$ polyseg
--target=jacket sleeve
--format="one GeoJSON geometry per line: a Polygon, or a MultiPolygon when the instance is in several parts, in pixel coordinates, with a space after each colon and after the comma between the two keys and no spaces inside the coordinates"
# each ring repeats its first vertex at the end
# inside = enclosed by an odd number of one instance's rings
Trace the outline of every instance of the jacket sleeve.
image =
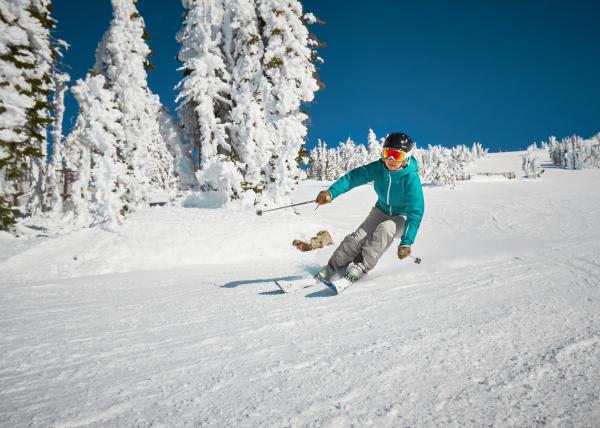
{"type": "Polygon", "coordinates": [[[416,237],[424,212],[424,200],[422,187],[420,179],[417,173],[413,173],[410,177],[406,185],[406,193],[407,197],[405,214],[407,218],[405,224],[404,231],[401,238],[400,245],[412,245],[416,237]]]}
{"type": "Polygon", "coordinates": [[[366,184],[374,180],[374,174],[378,161],[358,167],[348,172],[333,183],[328,189],[333,199],[355,187],[366,184]]]}

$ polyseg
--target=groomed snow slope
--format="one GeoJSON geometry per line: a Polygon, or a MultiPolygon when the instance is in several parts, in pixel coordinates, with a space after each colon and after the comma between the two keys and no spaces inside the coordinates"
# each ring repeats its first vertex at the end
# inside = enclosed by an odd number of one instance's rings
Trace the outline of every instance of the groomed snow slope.
{"type": "MultiPolygon", "coordinates": [[[[600,421],[600,170],[568,171],[548,167],[541,180],[521,179],[519,153],[492,154],[471,167],[473,171],[516,171],[517,180],[478,176],[454,189],[425,187],[426,214],[412,252],[423,259],[422,265],[397,260],[391,249],[372,273],[337,297],[321,286],[293,294],[280,294],[271,280],[310,273],[326,262],[334,247],[301,254],[290,245],[293,238],[307,238],[327,228],[337,243],[360,223],[375,201],[370,186],[358,188],[316,211],[310,206],[256,216],[251,213],[185,208],[152,208],[135,215],[123,226],[109,232],[98,228],[60,237],[0,238],[0,426],[215,426],[219,427],[282,426],[344,427],[349,426],[560,426],[597,427],[600,421]]],[[[327,183],[304,181],[294,200],[311,200],[327,183]]]]}

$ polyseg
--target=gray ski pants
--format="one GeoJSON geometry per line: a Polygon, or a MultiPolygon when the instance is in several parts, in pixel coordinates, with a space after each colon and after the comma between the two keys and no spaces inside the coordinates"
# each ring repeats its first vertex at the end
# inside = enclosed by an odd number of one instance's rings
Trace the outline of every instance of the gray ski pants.
{"type": "Polygon", "coordinates": [[[374,207],[366,218],[356,231],[346,236],[332,255],[328,263],[329,267],[337,271],[343,270],[352,262],[360,262],[368,272],[375,266],[382,255],[390,246],[396,237],[400,237],[403,233],[405,220],[405,216],[389,216],[374,207]]]}

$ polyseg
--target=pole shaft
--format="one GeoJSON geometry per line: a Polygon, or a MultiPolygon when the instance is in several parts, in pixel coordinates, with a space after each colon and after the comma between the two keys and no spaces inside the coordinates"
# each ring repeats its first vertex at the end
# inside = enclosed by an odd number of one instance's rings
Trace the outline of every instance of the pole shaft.
{"type": "Polygon", "coordinates": [[[290,205],[276,208],[267,210],[262,210],[261,212],[263,213],[278,210],[288,208],[311,203],[315,203],[315,201],[311,200],[309,201],[303,202],[290,205]]]}

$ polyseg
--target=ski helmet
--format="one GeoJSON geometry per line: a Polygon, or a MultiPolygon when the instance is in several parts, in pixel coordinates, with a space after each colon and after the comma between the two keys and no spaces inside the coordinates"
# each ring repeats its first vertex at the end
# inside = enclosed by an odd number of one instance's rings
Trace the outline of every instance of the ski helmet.
{"type": "Polygon", "coordinates": [[[387,136],[383,144],[383,148],[389,148],[403,151],[403,152],[407,153],[411,152],[415,145],[411,138],[407,135],[401,132],[393,132],[387,136]]]}
{"type": "Polygon", "coordinates": [[[394,132],[387,136],[383,144],[383,157],[387,159],[388,155],[386,152],[400,151],[404,153],[397,153],[391,156],[398,160],[401,160],[403,165],[407,165],[410,160],[415,144],[409,136],[400,132],[394,132]]]}

